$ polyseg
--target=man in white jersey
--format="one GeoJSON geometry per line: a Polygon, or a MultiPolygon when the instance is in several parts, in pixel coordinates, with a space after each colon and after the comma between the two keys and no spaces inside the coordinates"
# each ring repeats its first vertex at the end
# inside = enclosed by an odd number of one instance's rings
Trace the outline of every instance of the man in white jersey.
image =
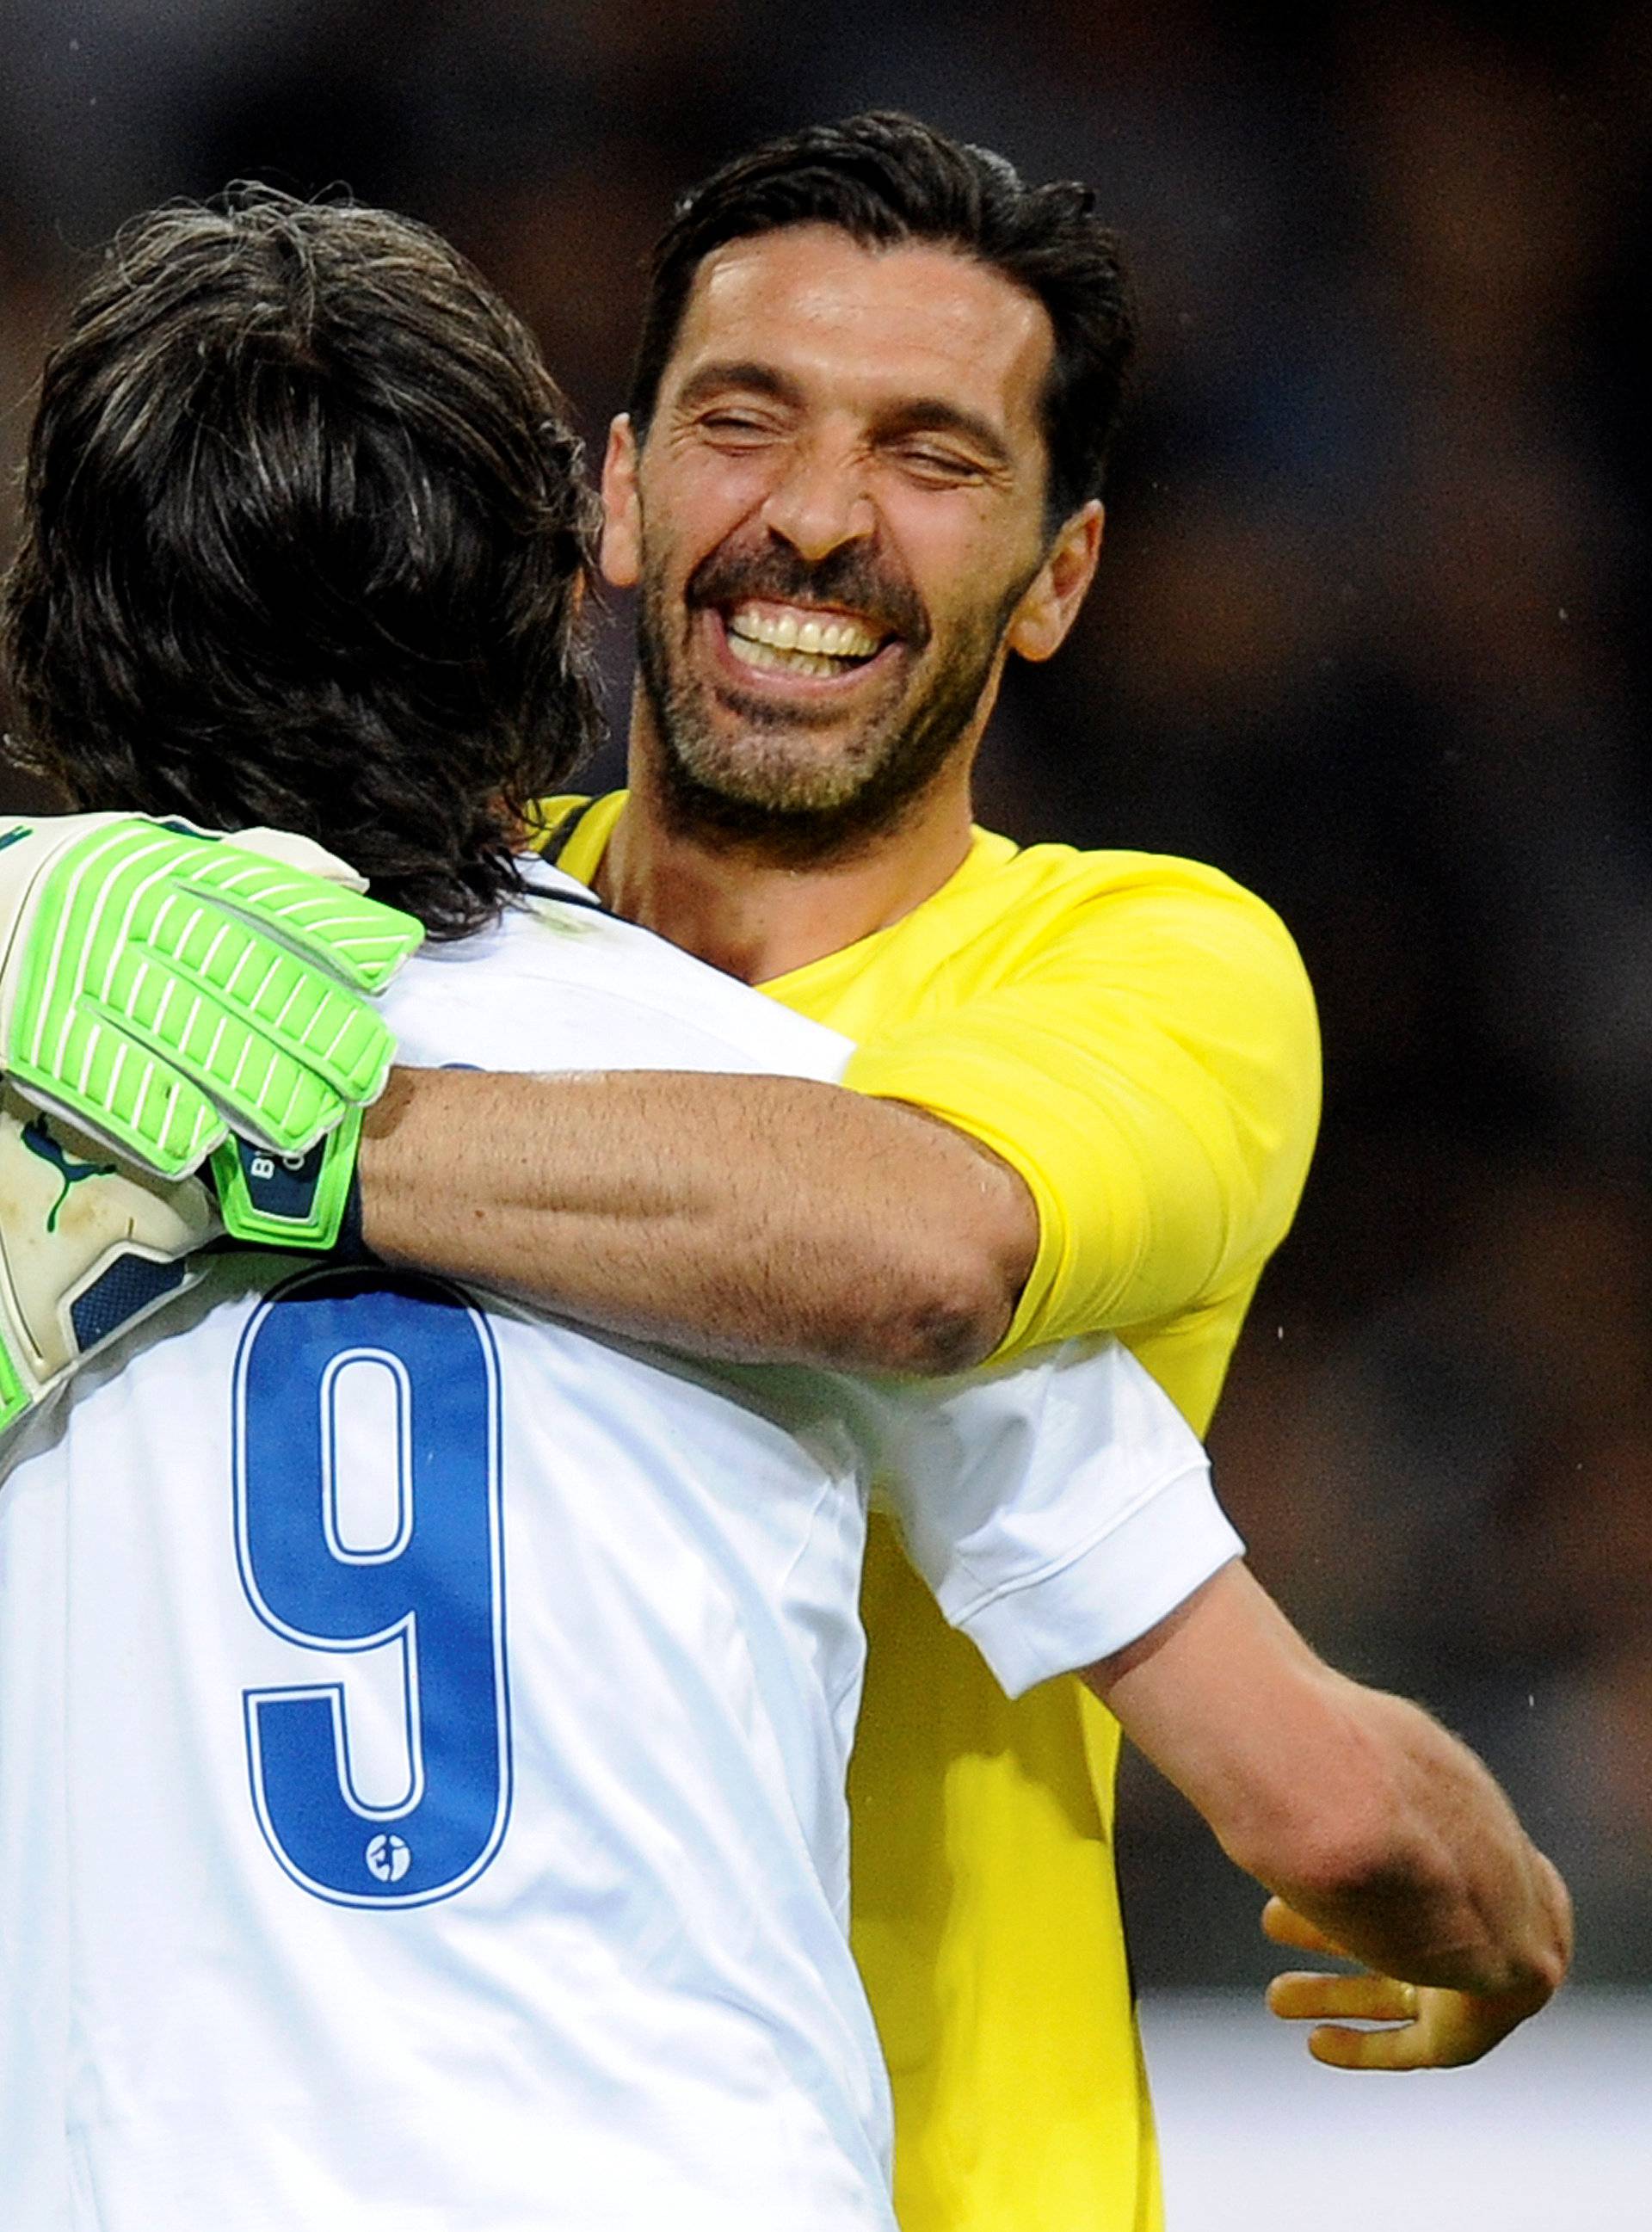
{"type": "MultiPolygon", "coordinates": [[[[890,2227],[888,2105],[874,2033],[847,1948],[845,1769],[862,1665],[856,1602],[867,1495],[880,1479],[940,1599],[1014,1691],[1130,1644],[1237,1554],[1194,1438],[1124,1350],[1087,1343],[969,1385],[881,1392],[805,1372],[689,1365],[367,1262],[232,1253],[164,1324],[118,1342],[18,1437],[0,1496],[0,2214],[12,2232],[191,2225],[450,2227],[890,2227]]],[[[71,522],[51,543],[56,625],[85,633],[88,702],[120,657],[142,664],[143,808],[232,825],[267,817],[344,846],[436,935],[385,1002],[407,1061],[500,1068],[639,1066],[836,1075],[847,1044],[594,907],[579,886],[510,858],[513,813],[563,778],[588,716],[576,620],[583,524],[557,397],[520,328],[440,243],[392,218],[258,197],[224,214],[169,211],[125,237],[48,372],[31,487],[46,502],[67,459],[97,527],[86,573],[71,522]],[[110,576],[169,590],[154,629],[100,639],[93,613],[110,576]],[[147,480],[129,408],[140,395],[168,475],[147,480]]],[[[35,1125],[85,1204],[130,1182],[54,1119],[35,1125]]],[[[106,730],[88,723],[87,788],[106,730]]]]}
{"type": "MultiPolygon", "coordinates": [[[[245,1255],[223,1260],[155,1339],[125,1340],[25,1431],[0,1493],[0,2201],[19,2232],[215,2222],[269,2229],[888,2226],[886,2106],[874,2039],[845,1944],[843,1767],[860,1671],[853,1599],[867,1490],[884,1479],[921,1570],[1010,1689],[1082,1667],[1255,1873],[1362,1950],[1390,1942],[1389,1855],[1427,1850],[1437,1989],[1353,1978],[1342,2012],[1400,2015],[1481,2052],[1494,2020],[1451,1987],[1452,1968],[1498,1980],[1505,2027],[1552,1989],[1566,1958],[1565,1896],[1482,1770],[1416,1710],[1340,1683],[1274,1618],[1230,1655],[1236,1547],[1176,1415],[1122,1351],[1079,1345],[1000,1377],[915,1396],[798,1373],[686,1365],[347,1258],[308,1271],[245,1255]],[[1322,1781],[1346,1831],[1328,1850],[1322,1781]]],[[[31,454],[22,608],[55,638],[52,762],[82,803],[299,827],[346,853],[445,940],[392,991],[390,1015],[412,1061],[835,1072],[845,1047],[557,888],[525,899],[511,849],[521,808],[560,781],[586,722],[575,624],[584,540],[557,398],[519,327],[440,243],[392,219],[258,199],[223,217],[172,211],[137,230],[89,289],[48,376],[31,454]]],[[[80,1154],[75,1192],[126,1184],[80,1154]]]]}
{"type": "MultiPolygon", "coordinates": [[[[910,1535],[940,1595],[1016,1689],[1132,1637],[1234,1553],[1193,1440],[1124,1351],[1079,1352],[938,1399],[853,1392],[810,1374],[691,1368],[370,1266],[300,1270],[277,1256],[224,1257],[159,1338],[100,1359],[23,1438],[0,1497],[0,1903],[6,1917],[0,2190],[13,2227],[470,2225],[887,2226],[887,2110],[874,2034],[846,1945],[845,1768],[861,1671],[857,1598],[866,1485],[876,1470],[919,1507],[910,1535]]],[[[388,1009],[413,1061],[654,1063],[832,1074],[842,1043],[611,918],[554,899],[408,965],[388,1009]]]]}

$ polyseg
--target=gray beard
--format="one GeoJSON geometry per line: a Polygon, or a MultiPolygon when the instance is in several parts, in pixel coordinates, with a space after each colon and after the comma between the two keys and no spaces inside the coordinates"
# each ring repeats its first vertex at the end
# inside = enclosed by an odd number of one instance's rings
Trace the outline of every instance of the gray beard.
{"type": "Polygon", "coordinates": [[[768,708],[746,714],[747,731],[733,747],[718,735],[695,682],[672,667],[664,648],[668,632],[656,588],[645,587],[638,625],[638,673],[658,743],[659,801],[669,827],[678,834],[715,834],[784,866],[813,866],[852,856],[902,824],[975,729],[1011,612],[1026,586],[1022,582],[998,611],[984,616],[960,638],[922,693],[896,709],[884,734],[874,729],[862,749],[826,762],[800,766],[784,747],[764,753],[764,734],[807,727],[792,711],[768,708]]]}

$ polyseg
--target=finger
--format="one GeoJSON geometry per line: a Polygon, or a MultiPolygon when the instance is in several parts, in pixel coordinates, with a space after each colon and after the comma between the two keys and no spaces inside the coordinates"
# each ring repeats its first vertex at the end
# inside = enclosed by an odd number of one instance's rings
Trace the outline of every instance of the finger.
{"type": "Polygon", "coordinates": [[[1311,2056],[1325,2066],[1355,2071],[1406,2071],[1439,2065],[1437,2058],[1418,2025],[1410,2022],[1395,2029],[1358,2030],[1324,2024],[1311,2032],[1307,2042],[1311,2056]]]}
{"type": "Polygon", "coordinates": [[[146,1039],[237,1121],[285,1152],[313,1143],[335,1118],[342,1100],[369,1101],[382,1089],[394,1051],[393,1037],[379,1015],[358,994],[229,914],[198,907],[167,956],[165,944],[126,947],[115,956],[100,1001],[134,1036],[146,1039]]]}
{"type": "Polygon", "coordinates": [[[379,991],[422,941],[424,931],[413,918],[361,895],[340,882],[322,880],[307,872],[246,847],[228,842],[204,847],[180,880],[241,913],[308,957],[323,962],[360,991],[379,991]]]}
{"type": "Polygon", "coordinates": [[[1342,1948],[1277,1895],[1269,1898],[1262,1912],[1261,1925],[1264,1934],[1273,1941],[1302,1950],[1329,1955],[1337,1957],[1347,1957],[1342,1948]]]}
{"type": "Polygon", "coordinates": [[[1351,1976],[1291,1972],[1276,1977],[1267,1989],[1266,2002],[1271,2012],[1285,2020],[1322,2020],[1328,2017],[1383,2021],[1410,2021],[1417,2013],[1416,1988],[1397,1980],[1370,1972],[1351,1976]]]}
{"type": "Polygon", "coordinates": [[[71,1006],[53,1041],[49,1064],[14,1061],[10,1075],[29,1098],[45,1108],[61,1111],[91,1137],[111,1145],[144,1167],[170,1179],[185,1176],[226,1135],[224,1119],[196,1083],[99,1015],[87,1002],[71,1006]]]}

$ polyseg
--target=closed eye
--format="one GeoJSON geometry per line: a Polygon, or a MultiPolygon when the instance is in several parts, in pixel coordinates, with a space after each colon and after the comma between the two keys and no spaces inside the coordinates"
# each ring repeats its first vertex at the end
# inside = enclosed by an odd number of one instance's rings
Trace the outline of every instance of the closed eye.
{"type": "Polygon", "coordinates": [[[903,444],[893,452],[898,464],[917,479],[931,484],[962,485],[980,483],[988,477],[988,468],[977,460],[956,452],[922,445],[903,444]]]}
{"type": "Polygon", "coordinates": [[[988,418],[943,397],[914,397],[885,414],[877,432],[880,446],[917,484],[936,488],[962,487],[1009,480],[1014,464],[1006,439],[988,418]]]}
{"type": "Polygon", "coordinates": [[[736,444],[743,444],[771,438],[777,431],[772,421],[756,413],[735,410],[721,410],[703,414],[696,422],[700,431],[714,440],[736,444]]]}

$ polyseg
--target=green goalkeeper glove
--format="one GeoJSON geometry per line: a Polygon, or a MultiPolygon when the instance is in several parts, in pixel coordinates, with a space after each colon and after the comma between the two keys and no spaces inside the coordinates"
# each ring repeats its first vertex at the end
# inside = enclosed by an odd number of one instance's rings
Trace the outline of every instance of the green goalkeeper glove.
{"type": "Polygon", "coordinates": [[[169,1181],[122,1162],[95,1139],[34,1105],[0,1079],[0,1437],[43,1403],[111,1340],[184,1295],[204,1276],[208,1249],[230,1233],[280,1247],[331,1247],[334,1239],[360,1124],[360,1111],[349,1109],[335,1132],[303,1156],[277,1157],[235,1138],[214,1152],[210,1174],[169,1181]]]}
{"type": "Polygon", "coordinates": [[[423,937],[413,918],[371,900],[348,866],[307,840],[256,829],[226,840],[176,824],[105,814],[0,823],[0,1065],[28,1097],[165,1178],[186,1176],[215,1148],[227,1229],[236,1236],[328,1246],[347,1194],[361,1108],[381,1092],[393,1054],[392,1036],[364,996],[380,989],[423,937]],[[264,1153],[249,1158],[224,1146],[231,1127],[264,1153]]]}
{"type": "Polygon", "coordinates": [[[170,1182],[119,1165],[94,1139],[31,1105],[8,1085],[0,1085],[0,1432],[33,1411],[115,1334],[184,1293],[204,1275],[204,1261],[197,1255],[223,1230],[211,1191],[198,1178],[170,1182]]]}

